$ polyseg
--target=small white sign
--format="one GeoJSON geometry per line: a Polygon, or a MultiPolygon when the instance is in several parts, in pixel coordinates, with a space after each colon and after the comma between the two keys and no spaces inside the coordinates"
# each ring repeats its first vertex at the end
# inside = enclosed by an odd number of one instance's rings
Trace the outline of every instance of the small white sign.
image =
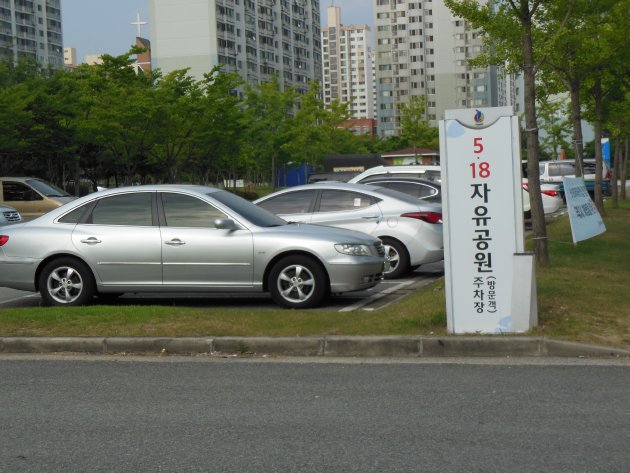
{"type": "Polygon", "coordinates": [[[581,177],[572,178],[568,177],[563,177],[563,183],[574,243],[588,239],[603,233],[606,231],[604,223],[594,203],[591,199],[589,194],[581,177]]]}
{"type": "MultiPolygon", "coordinates": [[[[515,275],[515,257],[524,252],[524,241],[518,120],[509,108],[446,111],[446,120],[440,122],[440,130],[445,238],[445,265],[448,331],[452,333],[489,333],[523,331],[523,325],[528,326],[529,319],[523,324],[514,320],[513,295],[515,275]]],[[[531,286],[527,281],[523,290],[530,294],[531,286]]]]}

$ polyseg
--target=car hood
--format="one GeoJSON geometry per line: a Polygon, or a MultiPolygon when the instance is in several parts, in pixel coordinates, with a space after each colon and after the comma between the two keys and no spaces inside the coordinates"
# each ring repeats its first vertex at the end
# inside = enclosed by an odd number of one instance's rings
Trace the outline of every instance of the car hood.
{"type": "Polygon", "coordinates": [[[312,224],[298,223],[290,223],[283,226],[269,228],[268,230],[277,232],[284,235],[289,234],[301,235],[304,239],[311,238],[331,240],[332,239],[336,240],[340,243],[352,243],[373,244],[379,239],[363,232],[343,228],[312,224]]]}

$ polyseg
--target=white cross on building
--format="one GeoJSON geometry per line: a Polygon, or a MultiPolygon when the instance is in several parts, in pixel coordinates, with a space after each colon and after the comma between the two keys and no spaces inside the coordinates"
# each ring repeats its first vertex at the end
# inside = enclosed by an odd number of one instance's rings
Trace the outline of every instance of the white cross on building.
{"type": "Polygon", "coordinates": [[[138,32],[137,36],[139,37],[143,36],[141,34],[141,27],[142,25],[146,25],[148,23],[145,21],[141,21],[139,11],[137,14],[137,18],[135,22],[131,22],[130,24],[132,25],[136,25],[138,30],[138,32]]]}

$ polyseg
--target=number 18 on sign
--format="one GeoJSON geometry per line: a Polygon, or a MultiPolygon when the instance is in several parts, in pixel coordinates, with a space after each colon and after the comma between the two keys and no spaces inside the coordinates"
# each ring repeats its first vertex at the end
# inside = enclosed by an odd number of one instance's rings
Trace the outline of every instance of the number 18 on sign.
{"type": "Polygon", "coordinates": [[[518,274],[525,258],[533,264],[533,257],[524,254],[523,217],[518,128],[518,121],[509,107],[500,108],[453,110],[446,112],[446,119],[440,122],[440,137],[444,214],[445,266],[448,330],[452,333],[489,333],[523,331],[529,329],[532,311],[523,312],[523,307],[515,307],[515,300],[522,302],[521,288],[515,287],[523,283],[522,290],[531,296],[532,280],[521,281],[523,275],[518,274]]]}

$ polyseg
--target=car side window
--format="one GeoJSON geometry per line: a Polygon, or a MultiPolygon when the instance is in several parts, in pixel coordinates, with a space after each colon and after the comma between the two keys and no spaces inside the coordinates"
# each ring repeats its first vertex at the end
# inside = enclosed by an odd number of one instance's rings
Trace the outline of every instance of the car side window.
{"type": "Polygon", "coordinates": [[[437,190],[430,186],[420,183],[415,183],[415,184],[404,182],[397,182],[391,187],[394,189],[417,198],[425,198],[437,194],[437,190]]]}
{"type": "Polygon", "coordinates": [[[99,225],[152,226],[152,194],[148,192],[141,192],[114,196],[102,198],[97,202],[87,223],[99,225]]]}
{"type": "Polygon", "coordinates": [[[549,164],[548,166],[548,170],[549,176],[561,176],[560,166],[557,164],[549,164]]]}
{"type": "Polygon", "coordinates": [[[313,190],[306,190],[304,191],[298,191],[282,194],[259,203],[258,206],[276,215],[287,214],[301,214],[308,213],[310,210],[312,202],[316,192],[313,190]]]}
{"type": "Polygon", "coordinates": [[[17,182],[5,181],[7,182],[3,182],[3,187],[4,201],[30,201],[43,200],[43,198],[33,190],[29,187],[21,183],[17,182]]]}
{"type": "Polygon", "coordinates": [[[69,223],[74,224],[78,223],[81,219],[85,211],[90,207],[92,203],[88,203],[77,208],[69,212],[58,219],[58,223],[69,223]]]}
{"type": "Polygon", "coordinates": [[[575,166],[571,163],[562,163],[558,166],[560,166],[560,175],[563,176],[567,176],[574,175],[575,173],[575,166]]]}
{"type": "Polygon", "coordinates": [[[371,196],[355,192],[339,190],[324,190],[322,193],[319,208],[319,212],[331,212],[356,210],[366,208],[374,204],[376,200],[371,196]]]}
{"type": "Polygon", "coordinates": [[[162,203],[167,226],[172,227],[201,228],[215,228],[214,220],[217,219],[229,218],[224,213],[212,205],[195,197],[183,194],[161,192],[162,203]]]}

